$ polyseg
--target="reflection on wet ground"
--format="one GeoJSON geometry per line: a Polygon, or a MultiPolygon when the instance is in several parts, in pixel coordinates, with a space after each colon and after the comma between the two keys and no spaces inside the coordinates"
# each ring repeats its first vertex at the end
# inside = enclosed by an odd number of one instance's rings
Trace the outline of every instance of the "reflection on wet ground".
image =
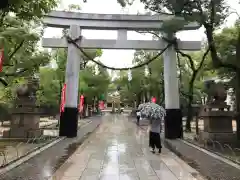
{"type": "Polygon", "coordinates": [[[107,115],[98,130],[90,136],[58,170],[54,173],[56,174],[48,180],[125,180],[181,180],[197,180],[192,175],[198,173],[185,163],[167,149],[164,147],[161,155],[150,153],[148,146],[148,133],[143,129],[138,128],[133,122],[128,120],[127,116],[117,115],[107,115]]]}
{"type": "Polygon", "coordinates": [[[45,180],[52,176],[57,169],[69,158],[84,140],[88,136],[86,135],[90,133],[96,129],[101,122],[101,118],[95,116],[88,119],[91,120],[91,123],[88,123],[81,127],[78,132],[78,136],[75,138],[66,138],[62,140],[33,157],[20,165],[12,169],[10,169],[11,165],[5,168],[11,170],[7,172],[0,168],[0,179],[3,180],[40,180],[45,180]]]}
{"type": "Polygon", "coordinates": [[[0,142],[0,167],[3,167],[17,159],[32,151],[36,148],[40,147],[46,144],[51,142],[57,138],[58,137],[54,137],[42,136],[42,137],[34,139],[35,138],[31,139],[22,141],[13,141],[9,140],[9,141],[0,142]]]}

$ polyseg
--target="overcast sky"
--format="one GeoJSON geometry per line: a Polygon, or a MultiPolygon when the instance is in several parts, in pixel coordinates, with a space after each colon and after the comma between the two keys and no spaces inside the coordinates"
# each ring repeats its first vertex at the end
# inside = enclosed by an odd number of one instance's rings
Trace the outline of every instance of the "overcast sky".
{"type": "MultiPolygon", "coordinates": [[[[68,9],[68,4],[78,4],[81,8],[81,12],[88,13],[112,14],[137,14],[138,12],[143,13],[144,11],[144,6],[137,0],[135,2],[131,7],[123,9],[117,2],[117,0],[87,0],[87,3],[83,3],[83,0],[61,0],[61,4],[59,5],[59,9],[68,9]]],[[[104,50],[101,58],[100,59],[103,63],[109,66],[120,67],[127,67],[131,66],[131,64],[133,57],[134,50],[104,50]]],[[[115,39],[117,36],[117,32],[113,31],[103,31],[89,30],[85,30],[81,33],[87,38],[104,39],[115,39]]],[[[204,40],[205,36],[202,28],[199,30],[182,32],[178,34],[178,38],[182,40],[191,40],[189,41],[204,40]]],[[[128,32],[128,39],[133,39],[150,40],[152,36],[150,35],[141,35],[135,32],[128,32]]],[[[46,28],[44,37],[52,37],[61,36],[61,30],[57,30],[52,28],[46,28]]],[[[227,1],[231,8],[240,9],[240,7],[237,0],[227,0],[227,1]]],[[[228,19],[225,25],[230,27],[234,23],[237,17],[234,13],[228,19]]]]}

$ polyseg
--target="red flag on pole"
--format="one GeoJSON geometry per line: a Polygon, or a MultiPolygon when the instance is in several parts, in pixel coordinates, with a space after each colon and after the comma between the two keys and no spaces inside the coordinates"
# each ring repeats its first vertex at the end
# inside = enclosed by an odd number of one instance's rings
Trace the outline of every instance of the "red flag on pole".
{"type": "Polygon", "coordinates": [[[3,63],[4,59],[4,49],[0,49],[0,72],[2,72],[3,63]]]}
{"type": "Polygon", "coordinates": [[[82,95],[80,96],[79,107],[79,112],[82,112],[83,111],[84,103],[84,96],[82,95]]]}
{"type": "Polygon", "coordinates": [[[65,100],[66,102],[65,98],[66,94],[65,96],[66,92],[66,85],[65,83],[62,89],[61,98],[60,112],[60,113],[63,112],[64,112],[65,100]]]}
{"type": "Polygon", "coordinates": [[[102,110],[104,109],[104,101],[99,101],[99,109],[102,110]]]}

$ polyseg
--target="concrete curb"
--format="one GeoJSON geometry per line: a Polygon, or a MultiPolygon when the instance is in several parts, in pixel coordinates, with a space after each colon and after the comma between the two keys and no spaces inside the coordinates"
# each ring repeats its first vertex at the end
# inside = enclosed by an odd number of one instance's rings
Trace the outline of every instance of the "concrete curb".
{"type": "Polygon", "coordinates": [[[239,176],[240,168],[238,164],[233,163],[233,162],[214,153],[207,151],[207,150],[192,144],[181,139],[171,140],[167,139],[163,139],[164,143],[166,147],[174,153],[180,158],[184,161],[190,166],[195,169],[200,173],[200,176],[202,176],[206,179],[216,180],[221,179],[232,179],[237,180],[239,176]],[[216,168],[216,164],[217,166],[219,168],[216,168]]]}
{"type": "Polygon", "coordinates": [[[19,158],[13,162],[6,166],[1,169],[0,170],[0,175],[5,173],[25,162],[31,158],[35,156],[41,152],[45,150],[59,142],[63,140],[64,139],[66,138],[65,137],[57,139],[52,142],[47,144],[48,145],[44,145],[40,147],[38,147],[27,153],[26,155],[19,158]]]}
{"type": "Polygon", "coordinates": [[[205,153],[210,156],[230,165],[240,170],[240,165],[236,163],[235,163],[232,161],[228,159],[218,155],[215,153],[209,151],[196,145],[190,143],[184,140],[180,139],[178,139],[189,146],[193,147],[200,151],[205,153]]]}

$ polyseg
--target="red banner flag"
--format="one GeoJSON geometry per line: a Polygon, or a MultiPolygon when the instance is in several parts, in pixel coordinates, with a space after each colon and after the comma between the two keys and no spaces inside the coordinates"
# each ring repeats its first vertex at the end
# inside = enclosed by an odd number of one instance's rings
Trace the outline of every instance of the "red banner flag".
{"type": "Polygon", "coordinates": [[[0,72],[2,72],[3,65],[4,57],[4,49],[0,49],[0,72]]]}
{"type": "Polygon", "coordinates": [[[80,113],[81,112],[83,111],[84,103],[84,96],[82,94],[80,97],[79,105],[79,109],[78,107],[80,113]]]}
{"type": "Polygon", "coordinates": [[[65,100],[66,92],[66,85],[65,83],[62,89],[61,98],[60,112],[60,113],[63,112],[64,112],[64,108],[66,99],[65,100]]]}
{"type": "Polygon", "coordinates": [[[104,101],[99,101],[99,109],[102,110],[104,109],[104,101]]]}

